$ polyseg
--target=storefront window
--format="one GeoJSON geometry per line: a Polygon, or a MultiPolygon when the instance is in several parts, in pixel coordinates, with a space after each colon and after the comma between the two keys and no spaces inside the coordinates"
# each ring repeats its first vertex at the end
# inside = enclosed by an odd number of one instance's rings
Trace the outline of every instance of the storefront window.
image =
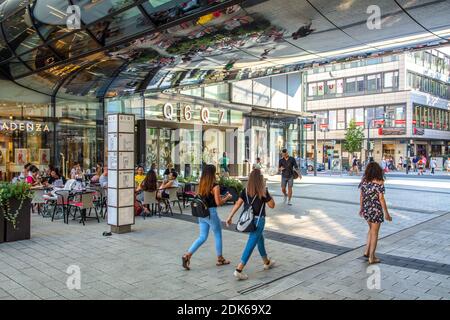
{"type": "Polygon", "coordinates": [[[21,172],[26,163],[31,162],[43,171],[52,162],[54,149],[54,134],[55,130],[54,123],[49,119],[50,109],[50,104],[39,104],[26,102],[22,103],[18,102],[0,101],[0,180],[10,180],[21,172]]]}
{"type": "Polygon", "coordinates": [[[385,127],[405,127],[406,125],[405,112],[405,107],[403,106],[387,106],[386,108],[386,112],[385,127]]]}

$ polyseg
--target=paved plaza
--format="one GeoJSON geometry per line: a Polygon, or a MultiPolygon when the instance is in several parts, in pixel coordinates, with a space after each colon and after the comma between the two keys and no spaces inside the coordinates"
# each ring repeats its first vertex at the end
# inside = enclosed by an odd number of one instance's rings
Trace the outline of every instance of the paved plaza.
{"type": "MultiPolygon", "coordinates": [[[[367,262],[361,258],[367,232],[367,224],[358,215],[359,204],[358,177],[322,175],[318,177],[307,176],[294,187],[293,206],[283,205],[276,177],[269,177],[269,188],[277,203],[275,210],[268,211],[265,235],[269,256],[276,260],[276,268],[264,272],[261,260],[256,249],[246,269],[250,280],[237,282],[232,275],[248,236],[230,229],[224,229],[224,256],[232,261],[232,265],[219,267],[215,265],[214,243],[212,235],[201,249],[192,258],[190,272],[181,268],[181,256],[198,234],[198,228],[187,207],[181,216],[176,209],[174,216],[152,217],[145,219],[138,217],[131,233],[105,237],[101,234],[109,229],[105,222],[88,221],[86,227],[72,220],[67,226],[62,220],[51,221],[38,215],[32,216],[32,236],[30,240],[0,244],[0,299],[258,299],[450,299],[450,189],[450,179],[445,178],[388,176],[386,183],[386,197],[393,221],[382,225],[378,250],[382,263],[368,268],[367,262]],[[69,266],[79,266],[81,274],[81,287],[70,291],[67,285],[69,266]]],[[[219,209],[219,216],[224,220],[232,206],[228,205],[219,209]]]]}

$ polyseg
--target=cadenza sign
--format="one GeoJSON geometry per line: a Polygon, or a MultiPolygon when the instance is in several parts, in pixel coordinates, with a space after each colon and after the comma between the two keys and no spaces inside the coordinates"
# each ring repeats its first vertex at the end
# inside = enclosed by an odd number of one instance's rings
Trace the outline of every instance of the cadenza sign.
{"type": "Polygon", "coordinates": [[[0,120],[0,132],[13,132],[17,131],[22,132],[48,132],[50,131],[48,125],[45,123],[24,122],[10,121],[4,121],[0,120]]]}

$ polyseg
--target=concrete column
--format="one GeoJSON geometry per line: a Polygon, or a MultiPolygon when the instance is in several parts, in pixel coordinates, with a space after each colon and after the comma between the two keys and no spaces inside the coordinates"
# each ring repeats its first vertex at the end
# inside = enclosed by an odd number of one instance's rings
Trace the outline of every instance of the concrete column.
{"type": "Polygon", "coordinates": [[[135,136],[134,132],[135,118],[134,114],[113,114],[108,116],[108,218],[108,223],[111,227],[111,232],[118,233],[131,232],[131,225],[135,224],[134,205],[134,172],[135,136]]]}

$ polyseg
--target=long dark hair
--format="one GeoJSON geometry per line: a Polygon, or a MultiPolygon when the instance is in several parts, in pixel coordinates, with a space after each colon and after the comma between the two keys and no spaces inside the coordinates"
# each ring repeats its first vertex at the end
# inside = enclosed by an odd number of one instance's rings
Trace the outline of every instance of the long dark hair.
{"type": "Polygon", "coordinates": [[[261,172],[262,171],[258,169],[254,169],[250,174],[247,186],[247,194],[251,197],[258,196],[260,200],[261,199],[266,195],[266,188],[264,178],[261,172]]]}
{"type": "Polygon", "coordinates": [[[154,170],[150,169],[147,173],[142,183],[142,189],[145,191],[151,192],[156,191],[157,187],[157,178],[156,174],[154,170]]]}
{"type": "Polygon", "coordinates": [[[370,162],[367,166],[364,173],[362,180],[363,181],[367,182],[371,182],[375,180],[382,181],[384,181],[384,174],[382,169],[380,165],[376,162],[370,162]]]}
{"type": "Polygon", "coordinates": [[[205,197],[212,193],[211,192],[216,181],[216,167],[213,165],[206,165],[203,169],[199,184],[199,189],[198,193],[199,195],[205,197]]]}

